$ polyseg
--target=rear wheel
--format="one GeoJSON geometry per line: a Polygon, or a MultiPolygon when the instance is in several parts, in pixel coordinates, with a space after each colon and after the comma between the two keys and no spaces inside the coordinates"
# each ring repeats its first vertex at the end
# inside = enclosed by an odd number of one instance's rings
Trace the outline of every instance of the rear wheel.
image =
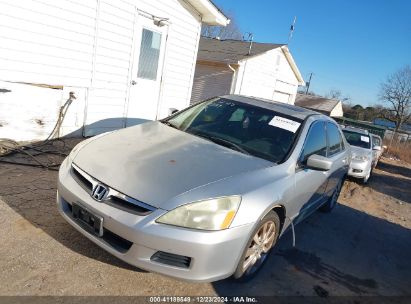
{"type": "Polygon", "coordinates": [[[240,281],[247,281],[254,277],[260,269],[261,269],[278,238],[280,226],[280,221],[276,212],[270,211],[263,219],[260,223],[254,230],[251,237],[248,242],[245,250],[241,258],[233,277],[240,281]]]}
{"type": "Polygon", "coordinates": [[[345,178],[342,178],[338,183],[332,195],[329,199],[324,205],[320,207],[320,211],[325,212],[331,212],[337,204],[338,198],[340,194],[345,178]]]}

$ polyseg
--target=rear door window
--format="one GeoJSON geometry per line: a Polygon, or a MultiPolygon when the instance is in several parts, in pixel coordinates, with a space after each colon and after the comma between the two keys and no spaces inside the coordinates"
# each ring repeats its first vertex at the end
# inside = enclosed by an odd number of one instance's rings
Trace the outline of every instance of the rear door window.
{"type": "Polygon", "coordinates": [[[328,122],[327,125],[327,134],[328,138],[329,150],[328,156],[332,156],[337,154],[343,150],[343,142],[341,134],[338,128],[335,124],[328,122]]]}

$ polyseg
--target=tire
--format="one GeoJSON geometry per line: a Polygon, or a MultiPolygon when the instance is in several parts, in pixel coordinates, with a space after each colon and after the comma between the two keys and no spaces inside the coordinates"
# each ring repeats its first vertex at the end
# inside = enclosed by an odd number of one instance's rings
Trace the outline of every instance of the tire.
{"type": "Polygon", "coordinates": [[[368,183],[369,179],[371,176],[372,170],[372,166],[369,171],[365,177],[361,180],[362,184],[364,184],[364,185],[368,183]]]}
{"type": "Polygon", "coordinates": [[[262,267],[266,261],[273,247],[276,243],[279,235],[280,223],[279,217],[275,211],[270,211],[260,222],[253,231],[245,249],[242,255],[236,270],[232,277],[239,282],[246,282],[252,279],[262,267]],[[261,237],[265,239],[260,245],[255,241],[257,240],[261,241],[261,237]],[[264,228],[265,229],[266,239],[264,236],[264,228]],[[246,267],[247,262],[249,266],[246,267]],[[272,232],[271,229],[275,229],[272,232]]]}
{"type": "Polygon", "coordinates": [[[338,198],[340,194],[345,178],[342,178],[338,183],[332,195],[324,205],[320,207],[320,211],[328,213],[332,211],[334,209],[338,202],[338,198]]]}

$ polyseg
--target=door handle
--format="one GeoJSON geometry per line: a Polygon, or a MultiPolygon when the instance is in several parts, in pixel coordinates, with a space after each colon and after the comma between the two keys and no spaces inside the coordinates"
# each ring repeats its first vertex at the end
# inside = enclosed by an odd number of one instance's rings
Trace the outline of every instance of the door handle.
{"type": "Polygon", "coordinates": [[[132,80],[131,83],[131,85],[136,85],[138,83],[134,80],[132,80]]]}

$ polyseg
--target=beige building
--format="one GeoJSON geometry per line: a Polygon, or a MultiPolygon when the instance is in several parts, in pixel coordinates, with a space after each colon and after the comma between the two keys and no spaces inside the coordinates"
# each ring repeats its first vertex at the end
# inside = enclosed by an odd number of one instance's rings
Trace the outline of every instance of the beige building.
{"type": "Polygon", "coordinates": [[[284,103],[294,104],[298,86],[305,84],[302,76],[287,46],[283,44],[276,44],[231,40],[221,40],[202,37],[200,41],[191,99],[191,104],[211,97],[228,94],[237,94],[263,98],[284,103]]]}
{"type": "Polygon", "coordinates": [[[322,113],[331,117],[343,117],[343,112],[342,101],[334,99],[330,99],[319,96],[307,95],[298,93],[296,98],[295,105],[313,110],[322,113]]]}

